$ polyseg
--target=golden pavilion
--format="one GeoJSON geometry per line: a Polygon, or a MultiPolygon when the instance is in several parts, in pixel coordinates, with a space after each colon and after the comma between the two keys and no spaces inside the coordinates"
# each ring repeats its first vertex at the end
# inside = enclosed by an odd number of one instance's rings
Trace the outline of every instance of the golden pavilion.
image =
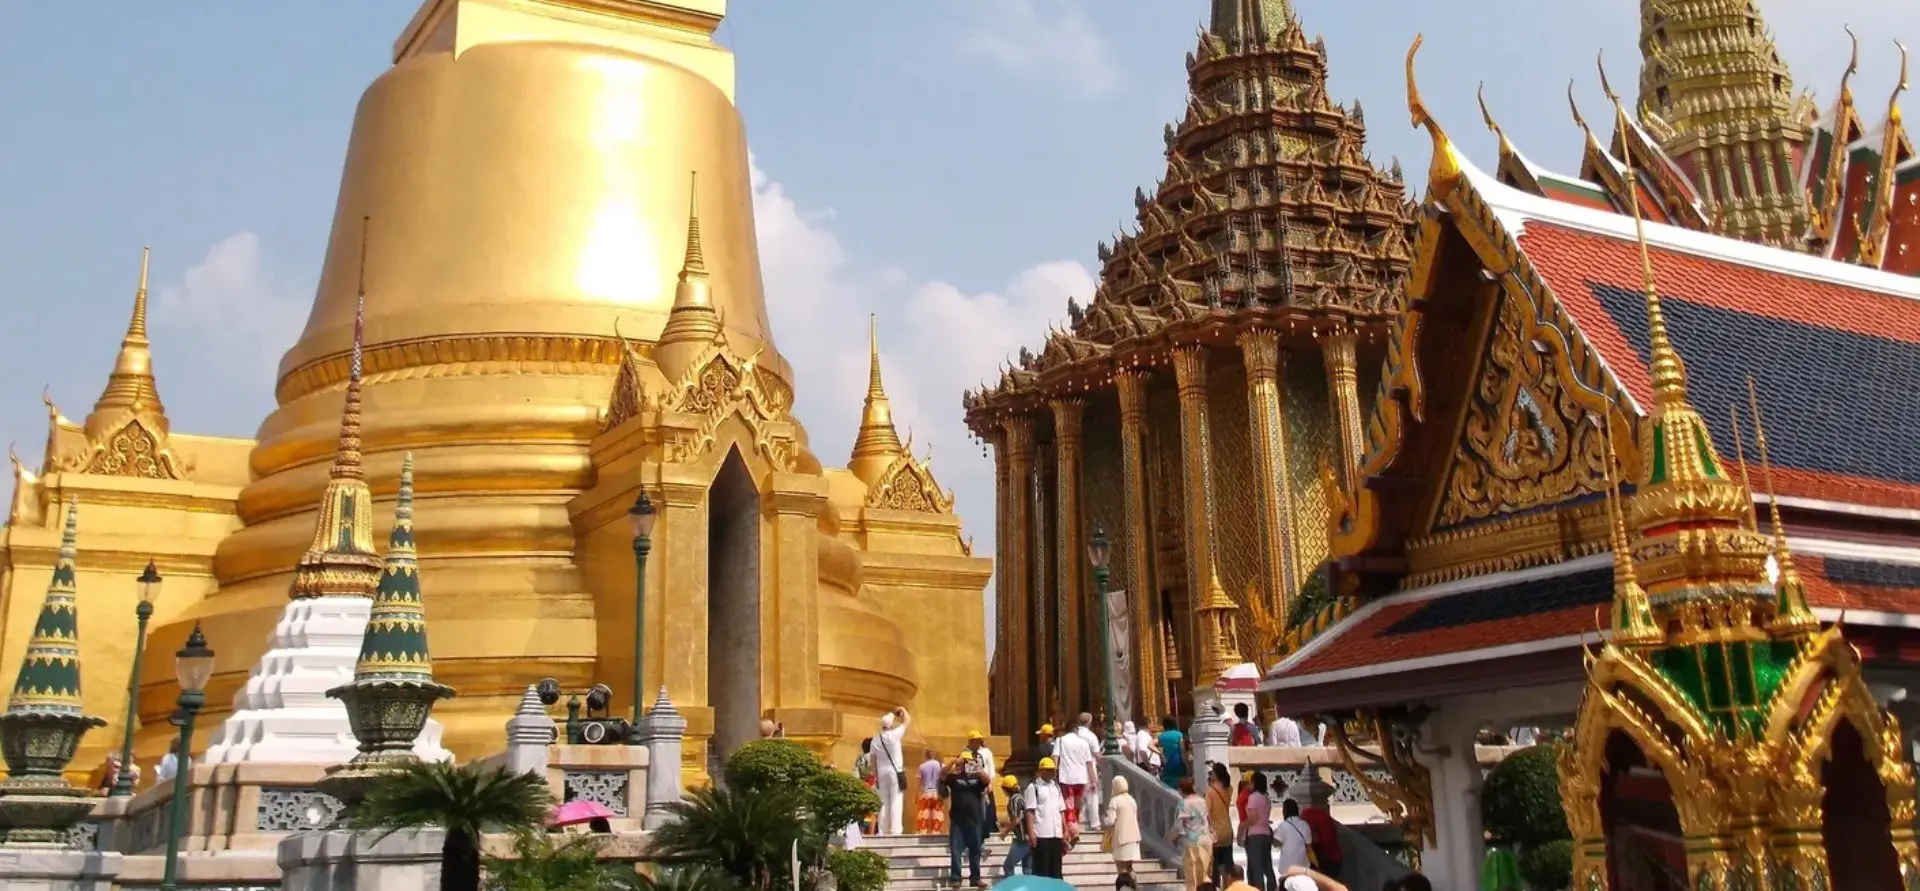
{"type": "Polygon", "coordinates": [[[552,675],[569,691],[611,683],[616,715],[661,684],[690,723],[686,773],[698,779],[710,754],[756,738],[763,717],[784,723],[789,736],[844,761],[888,708],[911,708],[913,737],[952,751],[988,719],[987,662],[980,598],[993,565],[968,553],[950,495],[895,433],[876,354],[857,443],[845,469],[824,467],[792,409],[795,378],[770,329],[755,237],[745,135],[734,103],[734,58],[711,40],[726,0],[426,0],[393,46],[393,64],[361,97],[345,161],[332,235],[309,320],[279,368],[276,408],[252,440],[177,433],[169,425],[149,334],[145,261],[118,357],[95,407],[77,424],[48,401],[49,439],[39,466],[13,459],[15,491],[0,548],[0,664],[19,665],[44,577],[58,558],[58,504],[73,499],[87,508],[79,573],[92,628],[85,645],[85,708],[115,724],[89,736],[74,765],[87,770],[119,736],[134,643],[135,577],[151,558],[164,576],[138,697],[138,760],[150,764],[167,746],[175,692],[168,659],[197,621],[220,656],[203,727],[216,725],[268,641],[312,534],[339,434],[357,292],[365,287],[362,467],[375,500],[394,500],[407,452],[415,455],[414,525],[438,679],[460,693],[435,709],[448,748],[463,759],[492,753],[526,685],[552,675]],[[637,577],[626,512],[643,490],[660,511],[645,583],[644,691],[632,691],[637,577]]]}
{"type": "Polygon", "coordinates": [[[1410,254],[1411,212],[1397,166],[1383,173],[1364,155],[1364,112],[1335,103],[1327,92],[1327,46],[1306,32],[1285,0],[1218,0],[1188,62],[1188,102],[1180,121],[1165,128],[1167,171],[1152,191],[1136,190],[1137,228],[1099,246],[1100,281],[1088,304],[1070,303],[1070,328],[1050,332],[1040,350],[1023,350],[998,379],[963,397],[967,423],[994,451],[998,492],[997,653],[993,676],[995,728],[1015,738],[1097,703],[1098,666],[1091,571],[1082,552],[1096,528],[1113,541],[1112,584],[1126,593],[1134,630],[1134,715],[1191,714],[1190,695],[1235,664],[1271,653],[1297,599],[1311,589],[1325,555],[1329,481],[1351,476],[1362,448],[1362,392],[1378,364],[1379,338],[1397,312],[1410,254]]]}

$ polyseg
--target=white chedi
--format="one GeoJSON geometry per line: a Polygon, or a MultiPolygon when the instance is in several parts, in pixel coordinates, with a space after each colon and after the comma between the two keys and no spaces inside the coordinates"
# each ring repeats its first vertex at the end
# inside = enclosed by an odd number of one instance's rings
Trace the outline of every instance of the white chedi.
{"type": "MultiPolygon", "coordinates": [[[[341,764],[349,760],[359,751],[343,702],[326,696],[326,691],[351,682],[371,610],[371,599],[355,596],[322,596],[288,601],[266,650],[233,700],[233,713],[216,733],[203,761],[208,764],[265,763],[341,764]]],[[[412,749],[421,760],[442,761],[453,757],[441,745],[443,731],[439,722],[429,719],[412,749]]]]}

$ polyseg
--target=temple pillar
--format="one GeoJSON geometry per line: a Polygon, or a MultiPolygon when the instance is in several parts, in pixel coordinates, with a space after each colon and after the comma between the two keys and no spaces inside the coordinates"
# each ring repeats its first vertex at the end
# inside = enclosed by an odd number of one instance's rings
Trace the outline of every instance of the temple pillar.
{"type": "Polygon", "coordinates": [[[769,475],[769,493],[765,500],[774,552],[773,561],[762,561],[762,591],[772,594],[761,598],[762,696],[763,715],[785,726],[786,736],[824,749],[841,735],[837,711],[824,707],[821,686],[818,538],[819,516],[827,505],[826,480],[818,475],[775,471],[769,475]]]}
{"type": "Polygon", "coordinates": [[[1030,564],[1034,466],[1034,431],[1032,418],[1017,415],[1004,422],[1008,472],[1007,524],[1000,532],[1006,562],[999,569],[1007,578],[1010,605],[1007,642],[1009,647],[1008,700],[1008,708],[1013,717],[1009,730],[1016,741],[1031,740],[1034,728],[1033,718],[1037,708],[1036,690],[1040,661],[1032,644],[1035,626],[1032,620],[1036,603],[1033,588],[1033,572],[1030,564]]]}
{"type": "Polygon", "coordinates": [[[1163,666],[1166,651],[1158,592],[1153,580],[1152,557],[1157,546],[1150,518],[1144,437],[1146,419],[1145,396],[1150,374],[1144,369],[1128,369],[1116,374],[1121,427],[1124,538],[1120,558],[1125,561],[1132,589],[1129,600],[1134,630],[1134,662],[1137,667],[1136,710],[1141,718],[1150,720],[1167,712],[1163,666]]]}
{"type": "Polygon", "coordinates": [[[1183,344],[1173,350],[1181,423],[1182,494],[1185,499],[1185,567],[1189,609],[1182,619],[1188,629],[1187,640],[1194,642],[1182,656],[1187,668],[1186,676],[1195,687],[1211,684],[1214,678],[1202,676],[1204,629],[1201,619],[1215,571],[1213,540],[1210,432],[1207,399],[1207,347],[1197,344],[1183,344]]]}
{"type": "MultiPolygon", "coordinates": [[[[1239,337],[1247,378],[1248,398],[1261,506],[1260,529],[1267,593],[1276,620],[1285,628],[1300,583],[1293,538],[1288,452],[1279,376],[1285,361],[1276,332],[1254,328],[1239,337]]],[[[1257,660],[1267,654],[1249,654],[1257,660]]]]}
{"type": "Polygon", "coordinates": [[[1485,838],[1480,797],[1484,777],[1475,750],[1483,715],[1476,710],[1464,708],[1440,708],[1428,721],[1422,734],[1433,742],[1416,756],[1427,766],[1431,780],[1432,824],[1435,832],[1432,846],[1422,848],[1421,869],[1437,888],[1471,889],[1478,886],[1479,873],[1485,854],[1485,838]]]}
{"type": "Polygon", "coordinates": [[[1336,431],[1335,447],[1343,484],[1351,490],[1359,485],[1360,463],[1365,449],[1358,391],[1357,336],[1351,328],[1342,327],[1322,338],[1322,351],[1336,431]]]}
{"type": "Polygon", "coordinates": [[[1087,661],[1082,630],[1090,625],[1087,572],[1080,499],[1080,472],[1082,456],[1082,435],[1085,400],[1076,397],[1054,399],[1051,403],[1055,425],[1055,529],[1057,576],[1056,594],[1059,664],[1059,705],[1061,716],[1069,721],[1091,702],[1085,681],[1087,661]]]}
{"type": "Polygon", "coordinates": [[[1029,491],[1031,526],[1029,564],[1034,577],[1034,625],[1035,659],[1038,669],[1035,682],[1036,708],[1040,722],[1059,723],[1055,714],[1061,701],[1059,640],[1061,631],[1057,563],[1052,553],[1056,543],[1053,507],[1056,488],[1056,466],[1052,449],[1040,447],[1037,442],[1034,459],[1035,471],[1029,491]]]}
{"type": "Polygon", "coordinates": [[[709,699],[707,646],[710,618],[707,600],[709,585],[708,531],[709,517],[707,494],[710,481],[704,473],[685,465],[669,465],[662,469],[656,505],[659,516],[653,535],[653,554],[648,567],[647,639],[643,654],[649,664],[649,686],[664,686],[675,697],[688,725],[685,737],[689,758],[682,763],[683,782],[690,787],[705,783],[706,750],[714,731],[714,713],[709,699]]]}
{"type": "Polygon", "coordinates": [[[1013,650],[1008,643],[1013,624],[1009,619],[1014,614],[1010,599],[1010,579],[1006,568],[1009,559],[1007,530],[1011,528],[1009,517],[1012,494],[1009,487],[1008,447],[1005,432],[995,431],[989,435],[995,467],[996,538],[995,572],[995,622],[994,653],[991,672],[990,719],[994,732],[1002,734],[1011,733],[1013,728],[1011,703],[1014,690],[1011,679],[1015,662],[1013,650]]]}

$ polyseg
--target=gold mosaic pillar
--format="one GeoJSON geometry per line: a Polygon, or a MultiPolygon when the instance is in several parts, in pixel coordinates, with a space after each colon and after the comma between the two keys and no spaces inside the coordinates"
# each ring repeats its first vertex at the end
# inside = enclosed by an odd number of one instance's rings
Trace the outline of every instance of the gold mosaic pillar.
{"type": "Polygon", "coordinates": [[[1080,477],[1085,400],[1073,396],[1051,401],[1055,427],[1055,512],[1057,579],[1054,617],[1059,655],[1059,711],[1066,720],[1088,708],[1090,701],[1085,683],[1087,658],[1082,630],[1087,624],[1087,570],[1081,514],[1080,477]]]}
{"type": "MultiPolygon", "coordinates": [[[[1185,532],[1185,563],[1188,598],[1187,614],[1181,618],[1187,624],[1189,641],[1202,641],[1206,632],[1201,620],[1215,565],[1212,530],[1211,451],[1207,396],[1207,348],[1197,344],[1184,344],[1174,349],[1174,360],[1180,412],[1185,532]]],[[[1184,674],[1197,685],[1214,680],[1203,676],[1198,651],[1206,648],[1196,645],[1183,655],[1190,669],[1184,674]]]]}
{"type": "Polygon", "coordinates": [[[1144,439],[1146,420],[1145,397],[1150,374],[1144,369],[1129,369],[1116,374],[1121,427],[1124,540],[1123,558],[1131,581],[1130,606],[1134,631],[1134,660],[1137,667],[1136,710],[1141,718],[1151,719],[1167,712],[1163,666],[1166,650],[1151,560],[1156,545],[1148,504],[1146,460],[1144,439]]]}
{"type": "Polygon", "coordinates": [[[1007,642],[1009,649],[1007,689],[1009,693],[1007,706],[1012,717],[1010,730],[1015,740],[1022,743],[1032,737],[1034,700],[1033,691],[1039,679],[1041,663],[1031,645],[1034,607],[1033,574],[1030,566],[1034,466],[1034,429],[1031,417],[1015,416],[1002,424],[1007,445],[1008,489],[1006,525],[1001,532],[1006,560],[999,569],[1008,576],[1009,609],[1007,642]]]}
{"type": "Polygon", "coordinates": [[[1357,361],[1357,336],[1352,329],[1343,327],[1322,338],[1322,348],[1337,436],[1335,446],[1343,483],[1350,488],[1360,485],[1358,477],[1364,445],[1358,390],[1357,361]]]}
{"type": "Polygon", "coordinates": [[[992,685],[990,693],[991,722],[994,733],[1007,734],[1012,732],[1013,710],[1011,704],[1015,689],[1010,682],[1016,662],[1014,652],[1008,643],[1013,625],[1011,618],[1014,614],[1010,598],[1009,554],[1010,506],[1013,496],[1010,491],[1007,438],[1003,430],[990,433],[995,470],[996,533],[995,576],[995,629],[992,685]]]}
{"type": "Polygon", "coordinates": [[[1256,329],[1243,333],[1239,339],[1245,368],[1261,508],[1260,528],[1267,593],[1276,620],[1285,628],[1293,599],[1299,588],[1296,554],[1293,542],[1288,446],[1283,413],[1280,374],[1285,362],[1276,331],[1256,329]]]}

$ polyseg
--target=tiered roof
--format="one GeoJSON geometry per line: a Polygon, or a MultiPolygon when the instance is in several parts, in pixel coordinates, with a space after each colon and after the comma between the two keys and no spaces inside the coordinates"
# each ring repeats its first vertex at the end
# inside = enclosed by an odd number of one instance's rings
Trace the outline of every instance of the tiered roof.
{"type": "Polygon", "coordinates": [[[1160,349],[1164,336],[1229,317],[1331,324],[1381,325],[1395,312],[1410,258],[1411,212],[1397,163],[1386,173],[1374,168],[1365,155],[1364,115],[1358,102],[1347,108],[1332,102],[1327,91],[1327,56],[1323,39],[1309,39],[1284,0],[1215,0],[1210,24],[1187,59],[1189,86],[1185,115],[1165,129],[1167,172],[1152,190],[1136,189],[1137,227],[1099,245],[1100,283],[1089,306],[1070,301],[1068,330],[1051,332],[1040,350],[1023,349],[998,379],[963,399],[977,427],[983,415],[1043,390],[1105,377],[1119,355],[1160,349]]]}

